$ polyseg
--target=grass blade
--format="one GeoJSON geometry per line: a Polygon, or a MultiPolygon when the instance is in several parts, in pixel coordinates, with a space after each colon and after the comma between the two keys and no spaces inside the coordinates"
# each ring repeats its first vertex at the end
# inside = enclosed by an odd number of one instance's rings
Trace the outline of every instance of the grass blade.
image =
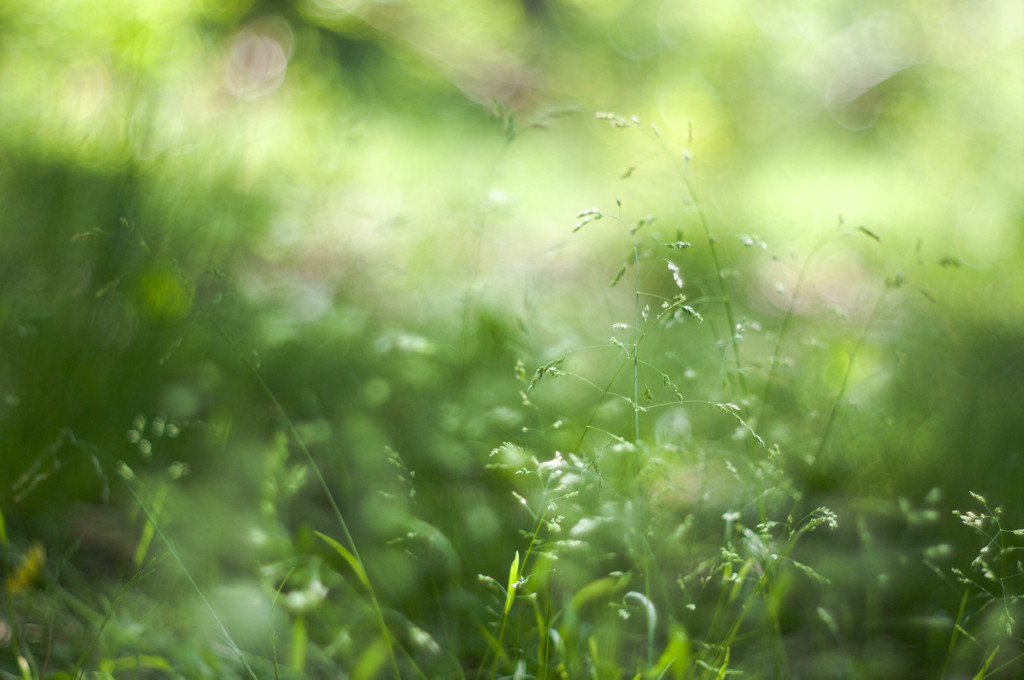
{"type": "Polygon", "coordinates": [[[342,557],[348,565],[352,568],[361,584],[369,590],[371,587],[368,577],[360,560],[356,558],[354,554],[337,541],[319,531],[314,531],[318,536],[342,557]]]}

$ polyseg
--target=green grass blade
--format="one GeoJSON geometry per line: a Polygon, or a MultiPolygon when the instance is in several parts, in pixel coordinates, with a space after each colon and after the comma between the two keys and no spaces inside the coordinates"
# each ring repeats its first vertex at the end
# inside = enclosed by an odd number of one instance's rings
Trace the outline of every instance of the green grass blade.
{"type": "Polygon", "coordinates": [[[350,551],[337,541],[319,531],[314,531],[317,535],[343,558],[346,562],[352,568],[361,584],[369,590],[371,586],[367,575],[360,560],[350,551]]]}
{"type": "Polygon", "coordinates": [[[987,672],[991,664],[999,650],[999,646],[997,646],[988,657],[981,668],[978,671],[972,680],[983,680],[987,676],[987,672]]]}
{"type": "Polygon", "coordinates": [[[507,591],[504,609],[506,616],[511,609],[515,597],[516,587],[519,577],[520,556],[517,550],[515,556],[510,568],[507,591]]]}
{"type": "MultiPolygon", "coordinates": [[[[140,567],[145,559],[155,534],[155,524],[147,519],[133,554],[132,562],[136,567],[140,567]]],[[[167,494],[167,489],[166,485],[162,485],[158,489],[152,508],[154,516],[159,517],[167,494]]]]}
{"type": "Polygon", "coordinates": [[[293,625],[291,645],[291,661],[290,665],[292,669],[301,672],[304,670],[308,637],[304,616],[297,616],[293,625]]]}
{"type": "Polygon", "coordinates": [[[385,640],[379,638],[364,651],[353,670],[352,675],[353,680],[371,680],[379,676],[381,670],[390,655],[390,644],[385,640]]]}
{"type": "Polygon", "coordinates": [[[724,658],[716,676],[715,680],[723,680],[725,677],[728,669],[730,657],[730,648],[726,646],[724,654],[724,658]]]}

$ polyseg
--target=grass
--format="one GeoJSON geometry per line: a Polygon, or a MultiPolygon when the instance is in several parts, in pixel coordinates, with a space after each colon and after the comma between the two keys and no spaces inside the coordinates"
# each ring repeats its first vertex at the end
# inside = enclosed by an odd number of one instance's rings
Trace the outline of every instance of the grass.
{"type": "MultiPolygon", "coordinates": [[[[260,346],[256,317],[280,312],[230,301],[232,274],[201,275],[144,245],[144,225],[89,236],[145,251],[142,281],[161,281],[154,305],[192,310],[162,327],[178,339],[155,343],[172,364],[202,357],[216,394],[234,403],[189,419],[138,419],[121,450],[80,439],[69,429],[34,462],[0,510],[5,588],[0,629],[0,678],[252,677],[451,678],[623,678],[1010,677],[1024,665],[1021,619],[1023,529],[1006,524],[1006,513],[967,488],[938,489],[919,500],[903,495],[902,480],[866,469],[859,449],[883,445],[894,427],[915,428],[916,422],[883,423],[891,404],[909,395],[888,394],[860,372],[867,356],[912,340],[910,329],[884,326],[923,286],[902,270],[863,283],[873,303],[830,316],[800,307],[817,257],[836,247],[883,249],[880,236],[866,227],[840,228],[801,258],[792,288],[777,302],[759,302],[755,276],[784,253],[748,235],[721,233],[697,199],[688,153],[675,159],[657,127],[611,114],[597,114],[616,128],[640,131],[675,164],[683,207],[667,210],[668,218],[631,217],[629,201],[577,213],[576,238],[610,224],[629,250],[624,266],[607,271],[612,290],[571,291],[594,310],[608,309],[611,337],[552,354],[521,339],[545,320],[525,318],[519,332],[483,314],[484,300],[467,294],[459,316],[413,334],[370,324],[342,357],[332,346],[260,346]],[[88,468],[134,527],[119,539],[130,544],[124,579],[89,577],[78,560],[91,546],[62,545],[65,555],[50,558],[5,520],[22,499],[41,493],[75,459],[88,468]],[[112,472],[121,479],[127,498],[107,488],[112,472]],[[976,510],[939,512],[970,498],[976,510]],[[697,233],[706,249],[691,246],[684,231],[697,233]],[[169,423],[185,435],[161,438],[169,423]],[[197,598],[203,614],[182,603],[197,598]],[[871,489],[889,483],[892,496],[871,489]]],[[[901,370],[895,366],[871,364],[877,374],[901,370]]]]}

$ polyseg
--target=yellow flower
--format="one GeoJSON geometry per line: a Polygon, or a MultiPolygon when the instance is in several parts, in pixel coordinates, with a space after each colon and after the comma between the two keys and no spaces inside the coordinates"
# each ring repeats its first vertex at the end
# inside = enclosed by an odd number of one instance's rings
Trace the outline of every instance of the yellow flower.
{"type": "Polygon", "coordinates": [[[36,582],[42,573],[45,562],[45,548],[40,542],[34,541],[29,548],[17,569],[12,572],[6,579],[6,589],[12,596],[26,592],[36,582]]]}

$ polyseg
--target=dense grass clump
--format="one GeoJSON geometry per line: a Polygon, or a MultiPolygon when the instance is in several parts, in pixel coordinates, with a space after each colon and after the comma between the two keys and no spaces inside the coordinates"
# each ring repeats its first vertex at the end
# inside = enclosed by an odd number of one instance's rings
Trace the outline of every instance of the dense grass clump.
{"type": "Polygon", "coordinates": [[[602,244],[588,263],[518,308],[472,286],[429,316],[397,308],[386,276],[352,262],[345,271],[316,271],[315,252],[274,259],[177,257],[174,242],[158,242],[144,221],[115,220],[67,234],[52,263],[85,273],[45,296],[60,314],[30,314],[41,291],[24,289],[2,331],[9,391],[39,400],[21,411],[52,416],[42,424],[4,417],[5,436],[20,447],[6,459],[0,527],[4,574],[0,674],[4,678],[164,677],[625,678],[1011,677],[1024,666],[1020,597],[1024,595],[1021,426],[1012,405],[1021,403],[1021,330],[971,324],[941,291],[956,285],[954,259],[890,253],[880,229],[840,224],[811,246],[769,242],[720,224],[698,197],[688,151],[676,155],[656,125],[601,112],[598,118],[668,158],[670,194],[653,215],[615,196],[558,226],[584,254],[588,237],[602,244]],[[37,353],[57,350],[64,376],[33,373],[37,353]],[[75,405],[56,405],[45,396],[62,379],[75,405]],[[116,384],[109,394],[90,395],[98,370],[116,384]]]}

